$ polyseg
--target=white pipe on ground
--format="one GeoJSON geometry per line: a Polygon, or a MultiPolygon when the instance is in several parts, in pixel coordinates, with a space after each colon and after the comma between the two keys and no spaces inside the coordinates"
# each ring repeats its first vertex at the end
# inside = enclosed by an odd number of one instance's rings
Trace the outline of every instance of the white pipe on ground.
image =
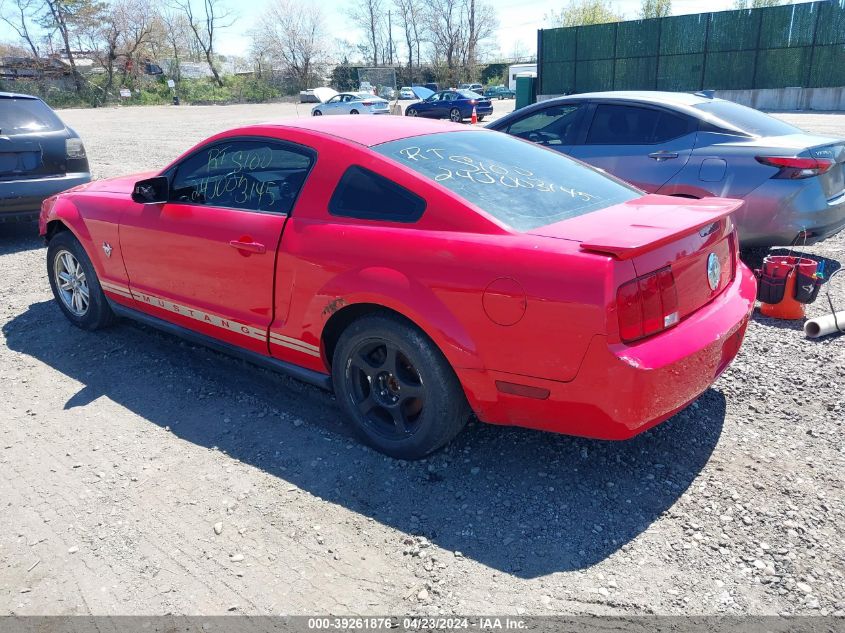
{"type": "Polygon", "coordinates": [[[805,335],[809,338],[817,338],[838,332],[836,324],[838,322],[840,328],[845,329],[845,311],[841,311],[834,314],[833,313],[820,317],[806,321],[804,325],[804,329],[805,335]]]}

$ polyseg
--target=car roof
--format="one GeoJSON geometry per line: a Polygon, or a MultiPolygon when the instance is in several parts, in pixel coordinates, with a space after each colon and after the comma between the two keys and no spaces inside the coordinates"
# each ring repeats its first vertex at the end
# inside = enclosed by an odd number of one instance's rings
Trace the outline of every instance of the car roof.
{"type": "Polygon", "coordinates": [[[605,91],[603,92],[581,93],[564,96],[560,99],[584,99],[601,100],[605,99],[626,100],[664,105],[670,105],[691,106],[716,100],[703,95],[680,92],[658,91],[605,91]]]}
{"type": "Polygon", "coordinates": [[[0,92],[0,98],[16,98],[37,100],[40,98],[32,95],[7,92],[0,92]]]}
{"type": "Polygon", "coordinates": [[[485,129],[436,120],[426,119],[419,117],[381,116],[369,117],[356,117],[353,125],[348,117],[336,116],[332,117],[309,117],[285,119],[239,129],[243,132],[254,131],[256,127],[268,127],[291,128],[329,135],[368,147],[400,139],[437,133],[452,132],[478,131],[485,129]]]}

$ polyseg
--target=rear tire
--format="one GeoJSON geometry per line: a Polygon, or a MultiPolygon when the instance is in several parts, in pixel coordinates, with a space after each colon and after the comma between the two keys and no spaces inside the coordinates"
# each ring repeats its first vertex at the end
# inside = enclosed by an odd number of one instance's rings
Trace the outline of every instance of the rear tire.
{"type": "Polygon", "coordinates": [[[85,330],[97,330],[108,326],[116,319],[103,292],[90,259],[79,241],[68,231],[61,231],[50,240],[47,250],[47,272],[53,294],[60,308],[71,323],[85,330]]]}
{"type": "Polygon", "coordinates": [[[463,116],[458,108],[454,108],[450,110],[449,117],[452,122],[459,123],[463,121],[463,116]]]}
{"type": "Polygon", "coordinates": [[[360,113],[356,110],[354,109],[350,111],[351,116],[352,115],[356,115],[360,113]]]}
{"type": "Polygon", "coordinates": [[[361,317],[348,326],[339,339],[333,355],[332,378],[337,400],[350,419],[357,434],[363,441],[381,452],[398,459],[420,459],[447,444],[463,429],[470,415],[470,410],[461,386],[452,368],[442,353],[424,333],[399,318],[385,313],[361,317]]]}

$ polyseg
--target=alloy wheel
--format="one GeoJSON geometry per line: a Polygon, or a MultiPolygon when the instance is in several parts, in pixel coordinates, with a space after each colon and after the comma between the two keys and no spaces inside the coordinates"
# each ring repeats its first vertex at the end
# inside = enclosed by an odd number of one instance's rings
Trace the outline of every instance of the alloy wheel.
{"type": "Polygon", "coordinates": [[[453,122],[461,122],[463,119],[460,112],[457,108],[453,108],[450,112],[450,120],[453,122]]]}
{"type": "Polygon", "coordinates": [[[55,256],[53,269],[54,279],[59,296],[66,308],[73,314],[80,317],[87,313],[90,302],[90,292],[84,271],[80,263],[73,254],[66,250],[61,250],[55,256]]]}
{"type": "Polygon", "coordinates": [[[407,356],[396,346],[389,342],[369,339],[357,346],[349,358],[345,375],[349,396],[367,426],[374,432],[389,440],[403,439],[414,433],[419,425],[425,402],[425,389],[419,372],[407,356]]]}

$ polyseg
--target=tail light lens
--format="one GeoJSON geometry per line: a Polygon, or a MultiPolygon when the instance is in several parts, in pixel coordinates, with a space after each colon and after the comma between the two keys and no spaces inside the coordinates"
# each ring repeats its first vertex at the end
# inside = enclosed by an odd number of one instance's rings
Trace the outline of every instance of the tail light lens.
{"type": "Polygon", "coordinates": [[[361,105],[366,106],[372,106],[374,102],[370,101],[365,101],[361,103],[363,104],[361,105]]]}
{"type": "Polygon", "coordinates": [[[86,154],[83,142],[78,138],[68,138],[66,141],[66,158],[71,159],[82,159],[86,157],[86,154]]]}
{"type": "Polygon", "coordinates": [[[782,179],[801,179],[813,177],[823,174],[832,168],[835,163],[832,159],[801,157],[756,156],[756,160],[760,163],[769,166],[778,168],[780,171],[772,177],[782,179]]]}
{"type": "Polygon", "coordinates": [[[620,338],[626,342],[631,342],[655,334],[675,325],[679,320],[677,291],[671,268],[667,266],[656,271],[640,277],[619,287],[617,294],[617,304],[620,338]]]}

